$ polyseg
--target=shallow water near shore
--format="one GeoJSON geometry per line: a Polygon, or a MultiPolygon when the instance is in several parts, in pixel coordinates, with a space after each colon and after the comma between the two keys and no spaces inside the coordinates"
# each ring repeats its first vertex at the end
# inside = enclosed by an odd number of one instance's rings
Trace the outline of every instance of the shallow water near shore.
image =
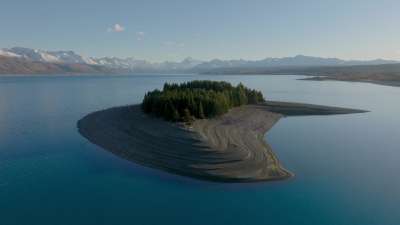
{"type": "Polygon", "coordinates": [[[385,225],[397,224],[400,218],[397,205],[400,201],[400,153],[399,149],[400,121],[399,88],[364,83],[299,81],[300,76],[247,76],[142,75],[138,76],[80,76],[0,77],[0,225],[17,224],[186,224],[280,224],[385,225]],[[285,167],[297,176],[285,181],[250,184],[224,184],[204,182],[168,174],[139,166],[121,159],[90,143],[77,132],[76,122],[90,112],[115,106],[139,103],[146,91],[161,87],[165,81],[180,82],[196,79],[226,80],[235,84],[242,82],[247,86],[261,90],[268,99],[328,105],[364,109],[372,112],[361,114],[293,117],[281,119],[265,137],[285,167]]]}

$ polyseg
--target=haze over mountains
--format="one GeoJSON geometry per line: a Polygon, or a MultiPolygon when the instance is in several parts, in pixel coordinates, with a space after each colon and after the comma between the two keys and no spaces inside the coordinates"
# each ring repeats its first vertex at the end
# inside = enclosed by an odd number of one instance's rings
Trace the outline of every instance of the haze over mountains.
{"type": "Polygon", "coordinates": [[[366,61],[358,60],[343,60],[335,58],[326,58],[298,55],[293,57],[275,58],[267,58],[260,60],[224,60],[216,59],[208,61],[197,60],[189,57],[179,62],[152,62],[145,60],[132,58],[102,57],[103,58],[87,57],[83,56],[72,51],[50,51],[18,47],[0,49],[0,74],[35,74],[46,73],[50,74],[59,73],[141,73],[145,72],[152,73],[207,73],[215,71],[234,71],[237,69],[252,69],[259,70],[265,68],[265,69],[291,67],[312,67],[335,66],[372,65],[390,64],[399,63],[399,61],[378,59],[366,61]]]}

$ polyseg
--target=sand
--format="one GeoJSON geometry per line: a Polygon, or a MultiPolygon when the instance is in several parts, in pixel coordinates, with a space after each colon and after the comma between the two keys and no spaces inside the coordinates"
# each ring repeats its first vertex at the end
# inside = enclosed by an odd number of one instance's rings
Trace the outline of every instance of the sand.
{"type": "Polygon", "coordinates": [[[251,182],[286,179],[294,175],[282,166],[270,147],[264,140],[265,133],[283,116],[302,115],[322,115],[344,113],[356,113],[365,111],[294,103],[272,102],[260,105],[248,105],[232,109],[224,115],[214,119],[197,120],[190,126],[167,122],[143,113],[138,105],[112,108],[92,113],[78,121],[78,131],[91,142],[127,160],[149,167],[180,175],[212,181],[223,182],[251,182]]]}

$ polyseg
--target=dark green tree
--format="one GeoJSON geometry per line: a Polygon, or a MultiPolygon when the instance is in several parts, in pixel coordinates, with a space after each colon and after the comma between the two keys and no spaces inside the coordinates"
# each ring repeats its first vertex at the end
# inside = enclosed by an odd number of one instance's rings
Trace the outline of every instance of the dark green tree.
{"type": "Polygon", "coordinates": [[[201,101],[199,101],[199,108],[198,106],[199,110],[198,109],[199,113],[198,118],[202,119],[206,118],[205,117],[203,106],[201,101]]]}
{"type": "Polygon", "coordinates": [[[189,123],[193,121],[193,118],[188,108],[185,108],[184,110],[183,121],[185,122],[189,122],[189,123]]]}

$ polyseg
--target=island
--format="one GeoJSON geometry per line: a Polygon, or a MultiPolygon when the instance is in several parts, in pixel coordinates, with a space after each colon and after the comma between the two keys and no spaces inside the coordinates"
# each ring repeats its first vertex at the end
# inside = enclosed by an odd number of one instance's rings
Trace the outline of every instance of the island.
{"type": "Polygon", "coordinates": [[[265,133],[282,117],[289,116],[322,115],[360,113],[367,112],[362,110],[297,103],[282,102],[265,100],[261,92],[247,88],[242,84],[234,86],[226,82],[208,81],[192,81],[180,84],[165,84],[162,90],[155,90],[147,93],[144,97],[142,104],[111,108],[91,113],[79,120],[77,125],[80,133],[91,142],[107,150],[120,157],[138,164],[176,174],[210,181],[223,182],[254,182],[285,179],[294,175],[284,168],[264,138],[265,133]]]}

